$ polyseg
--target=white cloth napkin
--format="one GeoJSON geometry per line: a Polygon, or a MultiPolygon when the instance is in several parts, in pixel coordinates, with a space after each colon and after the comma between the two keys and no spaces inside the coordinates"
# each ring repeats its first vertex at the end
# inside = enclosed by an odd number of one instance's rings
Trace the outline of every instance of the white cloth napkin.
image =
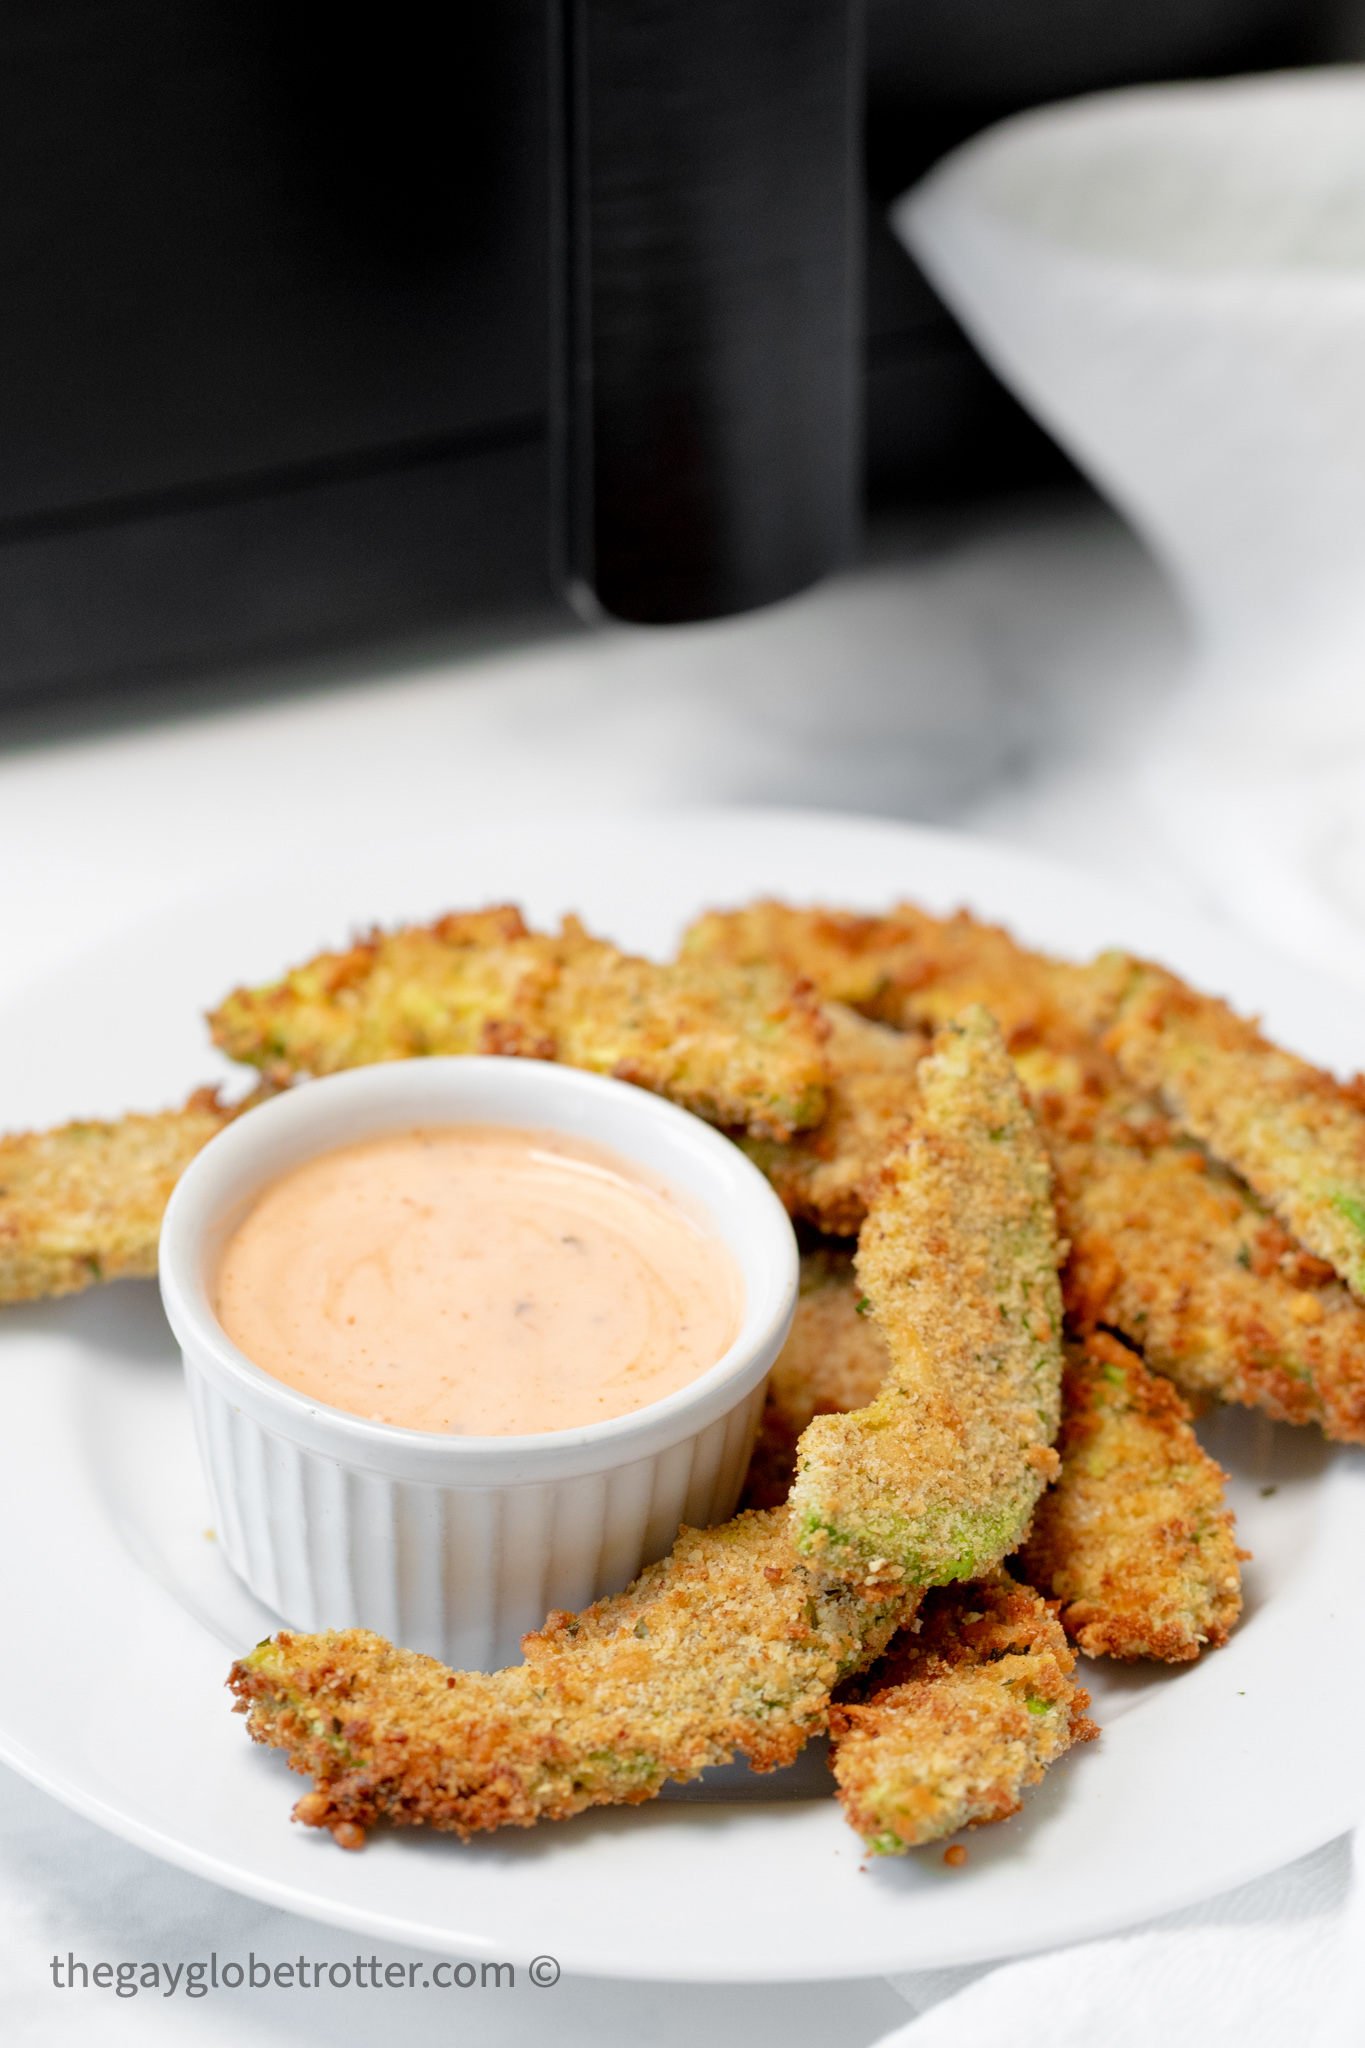
{"type": "Polygon", "coordinates": [[[1345,1837],[1261,1880],[1134,1932],[980,1970],[921,1972],[889,1979],[918,2016],[883,2038],[878,2048],[1030,2048],[1207,2048],[1227,2041],[1243,2048],[1359,2048],[1365,2041],[1365,1892],[1350,1883],[1350,1839],[1345,1837]]]}
{"type": "Polygon", "coordinates": [[[1365,286],[1361,189],[1365,166],[1365,66],[1342,66],[1212,83],[1173,84],[1092,96],[1006,121],[955,151],[893,209],[893,223],[994,366],[1146,538],[1184,596],[1197,645],[1186,686],[1166,714],[1156,708],[1130,754],[1130,790],[1185,866],[1216,894],[1224,910],[1289,952],[1365,987],[1365,286]]]}

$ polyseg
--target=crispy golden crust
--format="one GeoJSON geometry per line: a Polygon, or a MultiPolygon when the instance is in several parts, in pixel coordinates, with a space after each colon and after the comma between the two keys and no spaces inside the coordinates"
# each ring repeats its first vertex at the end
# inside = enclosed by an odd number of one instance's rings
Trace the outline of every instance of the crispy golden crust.
{"type": "MultiPolygon", "coordinates": [[[[1193,1438],[1186,1408],[1171,1386],[1147,1372],[1132,1352],[1101,1331],[1084,1348],[1072,1347],[1063,1377],[1060,1480],[1041,1498],[1020,1557],[1029,1580],[1065,1604],[1061,1619],[1088,1654],[1184,1661],[1225,1640],[1240,1611],[1239,1573],[1232,1517],[1222,1507],[1223,1474],[1193,1438]]],[[[871,1315],[857,1313],[861,1292],[848,1248],[824,1245],[802,1257],[802,1290],[791,1335],[773,1373],[744,1497],[747,1506],[780,1506],[794,1480],[797,1440],[812,1416],[864,1408],[877,1394],[890,1366],[885,1340],[871,1315]]]]}
{"type": "Polygon", "coordinates": [[[1343,1087],[1332,1076],[1275,1046],[1220,1001],[1200,995],[1159,967],[1113,955],[1128,979],[1106,1042],[1131,1083],[1158,1094],[1171,1114],[1218,1159],[1242,1176],[1300,1244],[1329,1263],[1359,1298],[1365,1299],[1365,1078],[1343,1087]]]}
{"type": "Polygon", "coordinates": [[[1001,1573],[986,1580],[929,1593],[914,1624],[898,1633],[886,1658],[869,1673],[860,1688],[867,1698],[832,1709],[833,1767],[846,1817],[876,1854],[901,1854],[967,1826],[1004,1820],[1020,1809],[1021,1795],[1069,1746],[1099,1733],[1085,1713],[1090,1697],[1073,1679],[1074,1657],[1049,1603],[1001,1573]]]}
{"type": "MultiPolygon", "coordinates": [[[[693,950],[744,961],[773,958],[832,994],[917,1030],[931,1026],[957,1003],[979,999],[999,1020],[1052,1156],[1062,1227],[1073,1248],[1063,1279],[1069,1321],[1080,1332],[1108,1323],[1141,1346],[1149,1364],[1196,1398],[1213,1397],[1260,1406],[1279,1420],[1319,1423],[1336,1440],[1365,1442],[1365,1312],[1325,1262],[1295,1244],[1243,1182],[1172,1125],[1155,1096],[1132,1084],[1095,1036],[1133,985],[1134,966],[1124,955],[1107,955],[1084,970],[1044,958],[965,914],[937,921],[905,904],[882,918],[761,903],[742,911],[710,914],[694,926],[687,943],[693,950]]],[[[1219,1027],[1263,1045],[1253,1032],[1224,1014],[1219,1027]]],[[[850,1232],[858,1221],[851,1203],[836,1227],[850,1232]]],[[[1316,1075],[1316,1101],[1336,1087],[1316,1075]]]]}
{"type": "Polygon", "coordinates": [[[665,1095],[713,1123],[739,1127],[757,1136],[781,1140],[820,1121],[826,1109],[825,1023],[811,991],[778,967],[687,961],[661,966],[586,937],[573,919],[566,921],[563,964],[545,1007],[557,1060],[628,1081],[665,1095]]]}
{"type": "Polygon", "coordinates": [[[683,941],[683,954],[751,965],[767,961],[807,980],[824,996],[899,1028],[933,1031],[975,1002],[991,1009],[1010,1048],[1061,1032],[1088,1034],[1110,1004],[1109,977],[1023,948],[1005,930],[982,923],[964,910],[941,920],[906,902],[879,916],[818,907],[802,909],[767,899],[735,911],[706,913],[691,926],[683,941]]]}
{"type": "Polygon", "coordinates": [[[825,1108],[824,1027],[814,998],[782,970],[691,962],[661,967],[591,938],[570,918],[558,938],[530,933],[515,908],[449,915],[430,926],[373,934],[344,953],[322,954],[267,988],[235,990],[210,1018],[215,1043],[230,1056],[272,1072],[324,1074],[367,1063],[431,1054],[497,1053],[552,1058],[649,1087],[712,1121],[781,1139],[819,1120],[825,1108]]]}
{"type": "Polygon", "coordinates": [[[854,1271],[852,1246],[827,1245],[802,1255],[799,1299],[790,1335],[772,1370],[742,1505],[754,1508],[778,1507],[786,1502],[795,1475],[797,1442],[814,1415],[845,1412],[863,1407],[876,1396],[891,1365],[884,1337],[868,1310],[854,1271]]]}
{"type": "MultiPolygon", "coordinates": [[[[776,964],[810,982],[825,997],[876,1017],[884,1014],[878,1005],[899,978],[916,973],[921,956],[920,931],[930,920],[909,905],[882,917],[820,907],[798,908],[769,898],[736,910],[706,912],[684,933],[682,957],[725,960],[737,965],[776,964]]],[[[893,996],[891,1022],[899,1021],[893,996]]]]}
{"type": "Polygon", "coordinates": [[[1068,1323],[1079,1335],[1107,1324],[1141,1347],[1149,1364],[1198,1401],[1214,1398],[1258,1406],[1280,1421],[1317,1423],[1336,1441],[1365,1442],[1365,1311],[1325,1263],[1298,1247],[1237,1177],[1221,1167],[1134,1091],[1122,1090],[1100,1101],[1039,1093],[1032,1098],[1053,1161],[1061,1219],[1073,1248],[1062,1278],[1068,1323]]]}
{"type": "Polygon", "coordinates": [[[597,1804],[637,1803],[738,1753],[762,1771],[789,1763],[827,1722],[830,1688],[877,1656],[918,1596],[888,1591],[870,1597],[824,1579],[793,1556],[781,1514],[745,1514],[716,1530],[682,1532],[671,1555],[642,1574],[628,1591],[577,1616],[556,1614],[524,1641],[525,1663],[495,1674],[459,1673],[359,1629],[308,1637],[282,1633],[235,1664],[229,1681],[255,1740],[286,1750],[291,1767],[316,1781],[295,1816],[358,1847],[361,1831],[379,1821],[428,1826],[460,1834],[567,1817],[597,1804]]]}
{"type": "Polygon", "coordinates": [[[149,1276],[156,1272],[160,1223],[172,1189],[192,1157],[243,1108],[224,1105],[213,1088],[196,1091],[181,1109],[150,1115],[131,1114],[118,1120],[73,1122],[58,1129],[0,1137],[0,1305],[68,1294],[105,1279],[149,1276]]]}
{"type": "Polygon", "coordinates": [[[208,1018],[215,1044],[232,1059],[289,1074],[324,1075],[365,1064],[426,1054],[500,1052],[549,1057],[553,1049],[543,1009],[559,969],[553,940],[528,932],[516,907],[502,906],[472,913],[453,913],[428,926],[373,933],[344,952],[320,954],[272,985],[234,990],[208,1018]]]}
{"type": "Polygon", "coordinates": [[[829,1569],[866,1582],[890,1575],[921,1585],[978,1575],[1018,1545],[1039,1492],[1055,1472],[1061,1357],[1060,1257],[1047,1158],[995,1024],[979,1007],[945,1029],[919,1070],[919,1104],[911,1138],[890,1160],[859,1239],[857,1274],[891,1353],[891,1375],[876,1401],[855,1415],[816,1417],[802,1436],[790,1508],[795,1545],[829,1569]]]}
{"type": "Polygon", "coordinates": [[[1185,1662],[1226,1641],[1241,1612],[1240,1574],[1232,1514],[1223,1506],[1223,1472],[1200,1447],[1190,1426],[1189,1411],[1169,1383],[1149,1373],[1135,1355],[1112,1337],[1097,1332],[1084,1347],[1070,1348],[1064,1379],[1061,1477],[1040,1502],[1021,1557],[1028,1579],[1060,1601],[1065,1630],[1088,1654],[1185,1662]]]}
{"type": "Polygon", "coordinates": [[[866,1213],[867,1198],[891,1149],[904,1133],[913,1106],[916,1068],[928,1047],[928,1038],[871,1022],[840,1003],[826,1002],[821,1010],[829,1031],[825,1049],[828,1071],[827,1108],[820,1124],[785,1143],[757,1138],[741,1138],[744,1149],[766,1175],[792,1215],[831,1235],[855,1235],[866,1213]]]}

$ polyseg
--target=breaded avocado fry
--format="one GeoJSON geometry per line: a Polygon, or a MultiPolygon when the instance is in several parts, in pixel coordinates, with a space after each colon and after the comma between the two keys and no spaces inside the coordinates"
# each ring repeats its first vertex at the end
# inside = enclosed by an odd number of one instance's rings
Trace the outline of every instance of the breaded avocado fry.
{"type": "Polygon", "coordinates": [[[892,1154],[860,1235],[856,1263],[860,1284],[888,1346],[892,1370],[872,1405],[852,1415],[816,1417],[801,1438],[791,1504],[793,1540],[801,1554],[854,1581],[935,1584],[988,1572],[1020,1542],[1039,1494],[1058,1466],[1050,1445],[1058,1427],[1061,1363],[1059,1247],[1047,1157],[994,1021],[979,1007],[944,1029],[919,1069],[919,1105],[909,1142],[892,1154]]]}
{"type": "Polygon", "coordinates": [[[1039,1503],[1020,1561],[1031,1583],[1060,1601],[1064,1629],[1088,1654],[1183,1663],[1226,1641],[1241,1612],[1239,1557],[1232,1515],[1223,1504],[1224,1473],[1197,1443],[1185,1405],[1169,1383],[1150,1374],[1133,1352],[1102,1332],[1068,1351],[1060,1437],[1061,1476],[1039,1503]]]}
{"type": "Polygon", "coordinates": [[[234,990],[208,1018],[214,1042],[229,1058],[267,1070],[316,1077],[366,1064],[428,1054],[515,1053],[549,1058],[553,1048],[543,1008],[559,969],[553,941],[528,931],[517,908],[507,904],[471,913],[452,913],[427,926],[372,933],[343,952],[323,952],[271,985],[234,990]]]}
{"type": "Polygon", "coordinates": [[[962,1827],[1004,1820],[1020,1809],[1022,1792],[1073,1744],[1099,1733],[1085,1713],[1090,1697],[1072,1678],[1075,1658],[1048,1602],[1000,1572],[986,1580],[929,1592],[914,1624],[898,1633],[887,1655],[862,1681],[863,1702],[836,1705],[832,1712],[833,1768],[846,1817],[874,1854],[895,1856],[943,1837],[962,1827]]]}
{"type": "Polygon", "coordinates": [[[855,1235],[866,1212],[867,1198],[892,1147],[905,1130],[914,1102],[916,1068],[928,1047],[927,1038],[873,1023],[841,1004],[826,1001],[821,1012],[829,1032],[825,1047],[828,1071],[827,1108],[820,1123],[785,1142],[742,1136],[739,1142],[770,1181],[792,1215],[832,1235],[855,1235]]]}
{"type": "Polygon", "coordinates": [[[826,1026],[811,990],[783,970],[771,966],[743,967],[689,960],[662,966],[588,937],[574,919],[568,919],[558,942],[562,964],[545,1006],[557,1061],[631,1082],[664,1095],[708,1121],[779,1141],[820,1122],[827,1104],[826,1026]]]}
{"type": "Polygon", "coordinates": [[[825,1106],[824,1026],[811,993],[782,970],[700,962],[660,966],[592,938],[571,918],[556,938],[528,931],[515,907],[505,906],[475,913],[454,913],[429,926],[373,934],[344,953],[323,953],[268,987],[236,990],[209,1017],[215,1043],[230,1056],[275,1073],[321,1075],[372,1062],[435,1054],[501,1053],[554,1059],[651,1088],[712,1121],[782,1140],[821,1119],[825,1106]]]}
{"type": "Polygon", "coordinates": [[[1120,1087],[1100,1101],[1064,1099],[1049,1091],[1031,1097],[1054,1164],[1060,1221],[1072,1247],[1062,1282],[1068,1325],[1079,1334],[1110,1326],[1141,1348],[1147,1363],[1198,1402],[1211,1398],[1260,1407],[1279,1421],[1317,1423],[1336,1441],[1365,1442],[1365,1310],[1325,1262],[1297,1246],[1247,1187],[1137,1092],[1120,1087]]]}
{"type": "Polygon", "coordinates": [[[1344,1086],[1330,1075],[1267,1041],[1253,1023],[1236,1016],[1223,1002],[1199,994],[1162,968],[1110,955],[1110,969],[1126,968],[1126,980],[1106,1042],[1131,1083],[1157,1093],[1169,1112],[1219,1160],[1236,1171],[1274,1212],[1294,1239],[1330,1264],[1358,1298],[1365,1301],[1365,1082],[1344,1086]]]}
{"type": "MultiPolygon", "coordinates": [[[[1063,1379],[1059,1479],[1040,1499],[1018,1558],[1031,1583],[1063,1604],[1062,1623],[1088,1654],[1182,1662],[1225,1641],[1240,1612],[1239,1559],[1232,1516],[1223,1503],[1223,1474],[1197,1443],[1185,1404],[1167,1380],[1150,1374],[1133,1351],[1099,1330],[1083,1345],[1069,1345],[1063,1379]]],[[[849,1250],[830,1244],[804,1254],[799,1303],[790,1336],[774,1367],[745,1491],[746,1506],[779,1505],[793,1483],[798,1437],[816,1413],[842,1413],[868,1405],[879,1390],[891,1363],[884,1338],[871,1315],[857,1313],[860,1293],[849,1250]]]]}
{"type": "MultiPolygon", "coordinates": [[[[1365,1310],[1326,1262],[1296,1243],[1247,1184],[1174,1123],[1156,1096],[1127,1078],[1096,1035],[1135,977],[1135,963],[1116,953],[1083,968],[1048,959],[966,914],[938,920],[908,904],[877,917],[766,902],[703,917],[687,936],[689,950],[750,963],[768,958],[804,975],[823,991],[919,1033],[969,1001],[982,1001],[1000,1023],[1052,1159],[1061,1226],[1073,1249],[1062,1279],[1068,1319],[1080,1332],[1108,1323],[1140,1346],[1151,1368],[1172,1378],[1187,1394],[1259,1405],[1278,1420],[1319,1423],[1336,1440],[1365,1442],[1365,1310]]],[[[794,1213],[822,1223],[799,1170],[780,1178],[786,1148],[755,1148],[794,1213]]],[[[856,1230],[862,1181],[855,1175],[827,1229],[856,1230]]],[[[794,1160],[805,1159],[833,1124],[840,1083],[835,1079],[827,1124],[789,1148],[794,1160]]]]}
{"type": "Polygon", "coordinates": [[[747,965],[769,962],[807,980],[824,996],[901,1029],[932,1031],[970,1005],[980,1002],[993,1013],[1010,1048],[1059,1036],[1089,1035],[1111,999],[1108,973],[1060,961],[1020,945],[1008,932],[962,911],[940,919],[904,901],[886,913],[871,915],[823,907],[800,908],[764,899],[739,910],[707,912],[690,927],[683,940],[683,957],[703,957],[747,965]]]}
{"type": "Polygon", "coordinates": [[[149,1115],[131,1114],[112,1121],[76,1121],[56,1129],[0,1136],[0,1305],[69,1294],[106,1279],[155,1275],[161,1220],[172,1189],[192,1157],[248,1104],[226,1106],[212,1087],[196,1091],[180,1109],[149,1115]]]}
{"type": "Polygon", "coordinates": [[[740,1753],[762,1771],[792,1762],[808,1739],[826,1728],[831,1688],[875,1659],[919,1596],[889,1588],[871,1595],[828,1580],[794,1557],[780,1513],[744,1514],[713,1531],[684,1530],[669,1557],[648,1568],[627,1591],[576,1616],[561,1612],[523,1640],[525,1663],[490,1675],[458,1672],[361,1630],[306,1636],[283,1633],[234,1665],[229,1682],[254,1740],[286,1750],[291,1767],[316,1781],[294,1811],[308,1825],[330,1828],[343,1846],[358,1847],[373,1824],[424,1825],[461,1834],[570,1816],[596,1804],[635,1804],[740,1753]]]}

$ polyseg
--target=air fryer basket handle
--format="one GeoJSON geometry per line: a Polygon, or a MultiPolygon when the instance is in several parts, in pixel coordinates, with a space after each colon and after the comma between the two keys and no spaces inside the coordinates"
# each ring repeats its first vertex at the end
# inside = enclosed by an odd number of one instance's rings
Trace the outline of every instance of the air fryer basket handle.
{"type": "Polygon", "coordinates": [[[562,576],[581,602],[642,624],[698,620],[762,605],[806,586],[845,557],[854,531],[859,481],[858,350],[861,323],[860,56],[856,0],[551,0],[558,46],[561,181],[558,363],[562,576]]]}

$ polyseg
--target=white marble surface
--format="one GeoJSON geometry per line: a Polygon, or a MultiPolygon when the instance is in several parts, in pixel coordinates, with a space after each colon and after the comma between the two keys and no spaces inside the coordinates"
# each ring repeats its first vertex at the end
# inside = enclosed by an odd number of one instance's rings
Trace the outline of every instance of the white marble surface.
{"type": "MultiPolygon", "coordinates": [[[[669,632],[511,630],[499,645],[433,652],[401,668],[317,668],[234,688],[232,709],[206,710],[202,691],[149,701],[142,718],[58,739],[29,721],[0,729],[0,1000],[79,950],[242,871],[360,850],[454,809],[464,820],[541,806],[722,801],[801,803],[958,824],[1176,895],[1199,892],[1146,824],[1126,785],[1127,764],[1151,721],[1177,691],[1185,642],[1168,589],[1123,529],[1085,497],[933,516],[880,535],[867,564],[815,593],[745,620],[669,632]]],[[[0,2038],[50,2048],[148,2040],[192,2048],[244,2034],[241,2001],[56,1989],[52,1954],[180,1961],[210,1952],[353,1959],[354,1939],[233,1897],[117,1842],[0,1771],[0,2038]]],[[[934,1982],[725,1989],[578,1983],[461,1993],[459,2039],[481,2043],[724,2043],[774,2039],[858,2048],[964,1987],[964,1972],[934,1982]]],[[[399,2029],[414,2045],[453,2037],[447,2006],[431,1991],[257,1991],[244,2037],[344,2043],[399,2029]]],[[[1284,1897],[1338,1900],[1345,1880],[1335,1851],[1300,1891],[1261,1892],[1265,1917],[1285,1917],[1284,1897]]]]}
{"type": "Polygon", "coordinates": [[[1173,599],[1124,530],[1086,498],[927,519],[880,537],[870,564],[786,604],[732,621],[678,630],[573,632],[467,658],[356,677],[329,691],[324,670],[227,712],[202,711],[56,744],[28,739],[0,757],[0,870],[12,880],[1,907],[0,997],[80,947],[248,869],[355,852],[444,812],[475,819],[522,808],[727,801],[807,804],[960,825],[1065,853],[1155,886],[1185,887],[1179,869],[1162,878],[1157,850],[1113,785],[1134,738],[1170,694],[1184,648],[1173,599]]]}

